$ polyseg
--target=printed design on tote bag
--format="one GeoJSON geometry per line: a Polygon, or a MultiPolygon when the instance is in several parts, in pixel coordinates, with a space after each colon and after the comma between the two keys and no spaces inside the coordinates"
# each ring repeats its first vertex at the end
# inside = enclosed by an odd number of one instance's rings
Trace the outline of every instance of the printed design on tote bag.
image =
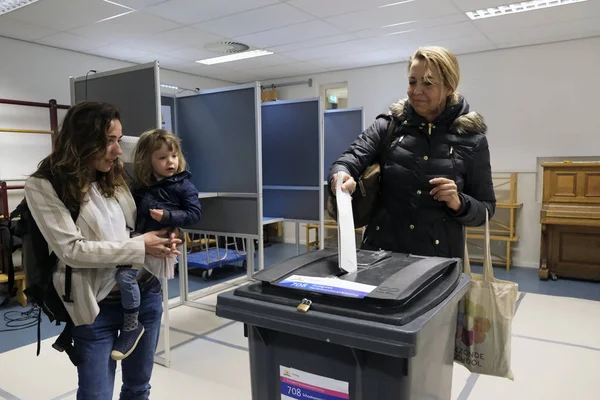
{"type": "Polygon", "coordinates": [[[456,339],[459,340],[467,346],[471,346],[475,344],[480,344],[484,343],[487,334],[491,328],[491,322],[487,315],[485,308],[483,305],[475,303],[470,300],[466,299],[465,309],[465,313],[461,312],[458,313],[457,330],[456,339]]]}

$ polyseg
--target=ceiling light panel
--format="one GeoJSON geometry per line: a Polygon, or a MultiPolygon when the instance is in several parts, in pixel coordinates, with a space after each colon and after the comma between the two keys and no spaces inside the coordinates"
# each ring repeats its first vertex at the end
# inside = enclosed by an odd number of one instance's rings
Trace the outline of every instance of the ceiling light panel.
{"type": "Polygon", "coordinates": [[[262,50],[257,50],[247,51],[240,53],[211,58],[197,61],[195,62],[199,63],[209,65],[236,61],[250,58],[257,57],[274,54],[274,53],[266,50],[262,50]]]}
{"type": "Polygon", "coordinates": [[[466,15],[473,20],[502,16],[531,11],[578,3],[588,1],[586,0],[533,0],[535,1],[530,1],[489,8],[480,10],[466,12],[466,15]]]}
{"type": "Polygon", "coordinates": [[[18,9],[34,3],[40,0],[0,0],[0,15],[5,14],[18,9]]]}

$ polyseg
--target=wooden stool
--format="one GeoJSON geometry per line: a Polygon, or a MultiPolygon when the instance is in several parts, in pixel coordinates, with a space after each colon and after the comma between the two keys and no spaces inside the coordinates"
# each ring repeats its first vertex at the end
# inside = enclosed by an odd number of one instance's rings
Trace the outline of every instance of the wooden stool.
{"type": "MultiPolygon", "coordinates": [[[[17,292],[16,299],[22,307],[27,307],[27,298],[24,293],[26,286],[26,282],[25,275],[23,271],[15,271],[15,287],[17,288],[17,292]]],[[[8,274],[0,274],[0,283],[8,283],[8,274]]]]}

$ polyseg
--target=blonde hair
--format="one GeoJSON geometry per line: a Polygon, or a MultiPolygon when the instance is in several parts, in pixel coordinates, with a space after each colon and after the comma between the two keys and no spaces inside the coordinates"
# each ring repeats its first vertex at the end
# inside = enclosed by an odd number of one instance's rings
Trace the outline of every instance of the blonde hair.
{"type": "Polygon", "coordinates": [[[183,172],[186,167],[185,159],[181,150],[180,139],[170,132],[163,129],[154,129],[143,132],[140,137],[133,152],[134,175],[135,187],[146,187],[151,185],[153,173],[152,164],[152,156],[154,152],[160,149],[165,144],[170,151],[176,152],[179,162],[177,173],[183,172]]]}
{"type": "Polygon", "coordinates": [[[416,59],[423,61],[428,72],[426,79],[431,83],[431,78],[434,73],[440,76],[443,86],[450,90],[450,100],[456,101],[458,97],[457,91],[460,79],[460,69],[458,61],[456,57],[453,53],[442,47],[434,46],[420,47],[408,60],[408,71],[416,59]]]}

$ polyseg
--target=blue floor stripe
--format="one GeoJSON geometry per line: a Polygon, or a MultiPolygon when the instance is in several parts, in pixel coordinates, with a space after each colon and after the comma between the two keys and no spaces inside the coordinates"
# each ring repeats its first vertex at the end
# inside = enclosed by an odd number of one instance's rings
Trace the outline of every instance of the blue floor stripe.
{"type": "Polygon", "coordinates": [[[6,400],[21,400],[21,399],[6,391],[1,388],[0,389],[0,397],[1,397],[6,400]]]}
{"type": "Polygon", "coordinates": [[[62,400],[67,398],[71,396],[72,395],[77,393],[78,389],[75,389],[71,391],[63,394],[59,396],[52,399],[53,400],[62,400]]]}
{"type": "MultiPolygon", "coordinates": [[[[223,329],[236,323],[238,321],[230,321],[225,324],[211,330],[199,335],[194,333],[183,330],[176,328],[171,327],[171,330],[177,332],[188,335],[192,336],[191,338],[184,341],[176,345],[171,346],[170,349],[171,351],[180,347],[184,345],[192,342],[197,339],[202,339],[209,335],[219,331],[223,329]]],[[[162,356],[164,353],[164,349],[156,354],[156,356],[162,356]]]]}
{"type": "Polygon", "coordinates": [[[540,338],[527,336],[523,335],[514,334],[511,336],[518,338],[536,341],[547,343],[560,345],[578,348],[599,352],[600,352],[600,348],[598,348],[590,346],[582,345],[571,343],[540,338]]]}
{"type": "Polygon", "coordinates": [[[477,382],[479,375],[477,374],[472,374],[474,373],[470,374],[462,390],[457,398],[457,400],[467,400],[471,393],[474,387],[477,382]]]}
{"type": "Polygon", "coordinates": [[[212,338],[208,337],[201,337],[200,339],[231,348],[247,352],[249,351],[248,348],[241,346],[233,344],[227,342],[212,338]]]}

